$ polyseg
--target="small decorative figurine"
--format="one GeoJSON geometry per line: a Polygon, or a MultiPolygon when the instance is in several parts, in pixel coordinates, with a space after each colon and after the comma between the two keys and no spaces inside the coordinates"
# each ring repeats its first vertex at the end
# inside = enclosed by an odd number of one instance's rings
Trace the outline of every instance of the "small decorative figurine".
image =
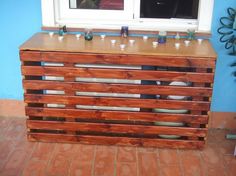
{"type": "Polygon", "coordinates": [[[198,40],[197,38],[198,44],[202,44],[203,39],[202,38],[198,38],[198,40]]]}
{"type": "Polygon", "coordinates": [[[162,44],[165,43],[166,43],[167,33],[166,31],[160,31],[158,37],[158,43],[162,44]]]}
{"type": "Polygon", "coordinates": [[[91,29],[85,29],[85,33],[84,36],[85,40],[90,41],[93,39],[93,33],[91,29]]]}
{"type": "Polygon", "coordinates": [[[152,44],[152,45],[155,49],[158,45],[158,42],[157,41],[153,41],[152,44]]]}
{"type": "Polygon", "coordinates": [[[59,26],[59,33],[58,31],[59,35],[59,36],[63,36],[67,31],[67,29],[66,25],[62,26],[59,26]]]}
{"type": "Polygon", "coordinates": [[[188,29],[187,32],[187,38],[188,40],[192,40],[195,39],[195,30],[193,29],[188,29]]]}
{"type": "Polygon", "coordinates": [[[128,37],[128,26],[122,26],[121,29],[121,36],[125,38],[128,37]]]}
{"type": "Polygon", "coordinates": [[[145,35],[144,37],[143,35],[143,40],[145,40],[145,42],[148,38],[149,37],[145,35]]]}
{"type": "Polygon", "coordinates": [[[190,42],[190,40],[186,40],[184,41],[185,45],[185,46],[189,46],[190,42]]]}
{"type": "Polygon", "coordinates": [[[176,40],[179,40],[180,38],[180,36],[178,32],[175,37],[176,40]]]}
{"type": "Polygon", "coordinates": [[[105,34],[101,34],[100,36],[102,41],[103,40],[104,40],[106,36],[105,34]]]}

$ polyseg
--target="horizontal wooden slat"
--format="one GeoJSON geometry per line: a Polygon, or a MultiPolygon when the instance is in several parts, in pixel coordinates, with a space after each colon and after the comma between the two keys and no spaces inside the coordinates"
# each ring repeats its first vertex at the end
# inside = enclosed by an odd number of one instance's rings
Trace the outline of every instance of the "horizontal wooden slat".
{"type": "Polygon", "coordinates": [[[89,132],[115,133],[130,134],[136,134],[155,135],[160,134],[171,135],[190,136],[201,137],[205,137],[206,135],[206,131],[208,131],[204,128],[198,128],[180,127],[176,127],[154,126],[135,125],[125,124],[114,124],[96,123],[74,122],[65,122],[47,121],[27,120],[27,126],[29,129],[56,130],[74,131],[89,132]]]}
{"type": "Polygon", "coordinates": [[[213,58],[185,57],[181,57],[159,56],[125,55],[100,54],[80,54],[76,53],[54,52],[40,52],[42,53],[31,51],[21,51],[21,61],[33,61],[56,62],[69,63],[92,64],[110,64],[133,65],[139,65],[137,66],[144,65],[160,66],[179,67],[190,67],[211,68],[215,68],[215,61],[213,58]]]}
{"type": "Polygon", "coordinates": [[[28,66],[22,66],[22,74],[24,75],[41,76],[66,76],[64,77],[72,76],[76,76],[90,78],[113,78],[120,79],[143,80],[151,80],[174,81],[195,82],[212,83],[214,77],[213,73],[199,73],[185,72],[163,71],[158,71],[136,70],[114,69],[106,69],[84,68],[62,67],[50,67],[28,66]]]}
{"type": "Polygon", "coordinates": [[[127,107],[153,108],[160,108],[181,109],[188,109],[195,110],[208,111],[210,107],[210,103],[208,102],[196,101],[186,101],[170,100],[148,99],[142,99],[120,98],[109,98],[99,97],[77,96],[72,96],[52,95],[30,94],[25,94],[25,102],[28,103],[44,103],[51,104],[49,103],[62,104],[66,104],[66,105],[70,104],[75,105],[80,104],[78,105],[106,106],[127,107]]]}
{"type": "Polygon", "coordinates": [[[200,96],[207,97],[211,96],[212,92],[212,88],[195,87],[177,86],[170,86],[148,85],[140,85],[122,84],[118,84],[98,83],[94,83],[72,82],[44,81],[34,80],[23,80],[23,83],[24,89],[39,90],[69,90],[73,91],[90,92],[96,92],[115,93],[119,93],[140,94],[144,94],[165,95],[174,95],[195,96],[200,96]]]}
{"type": "Polygon", "coordinates": [[[205,141],[183,140],[179,140],[157,139],[138,138],[124,137],[115,137],[101,136],[79,135],[56,134],[31,133],[28,133],[28,139],[31,141],[53,142],[63,142],[78,143],[78,142],[86,144],[93,144],[108,145],[133,146],[154,147],[158,147],[162,148],[163,147],[172,148],[187,149],[185,148],[192,149],[202,149],[205,143],[205,141]]]}
{"type": "Polygon", "coordinates": [[[170,122],[177,122],[190,123],[204,124],[208,123],[208,116],[206,115],[202,115],[180,114],[158,113],[145,112],[141,112],[115,111],[108,111],[92,110],[70,109],[50,108],[30,107],[26,107],[26,115],[29,116],[34,116],[39,117],[43,116],[52,117],[77,118],[84,119],[110,120],[125,120],[134,121],[153,122],[157,121],[170,122]]]}

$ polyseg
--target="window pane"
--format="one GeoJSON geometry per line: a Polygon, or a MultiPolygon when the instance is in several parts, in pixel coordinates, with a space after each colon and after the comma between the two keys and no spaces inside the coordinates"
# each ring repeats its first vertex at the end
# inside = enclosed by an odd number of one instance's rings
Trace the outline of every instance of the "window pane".
{"type": "Polygon", "coordinates": [[[176,18],[193,19],[197,19],[198,11],[199,0],[141,0],[140,7],[140,17],[143,18],[176,18]]]}
{"type": "Polygon", "coordinates": [[[110,10],[124,10],[124,0],[70,0],[70,8],[73,9],[93,9],[110,10]]]}

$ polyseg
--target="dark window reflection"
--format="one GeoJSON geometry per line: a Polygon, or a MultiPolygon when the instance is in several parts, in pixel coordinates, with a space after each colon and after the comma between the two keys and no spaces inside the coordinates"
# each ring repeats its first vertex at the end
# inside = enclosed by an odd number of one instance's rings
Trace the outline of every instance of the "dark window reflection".
{"type": "Polygon", "coordinates": [[[198,10],[199,0],[141,0],[140,9],[141,9],[140,16],[142,18],[176,18],[193,19],[197,19],[198,14],[198,10]]]}
{"type": "Polygon", "coordinates": [[[75,9],[94,9],[111,10],[123,10],[124,8],[124,0],[70,0],[70,8],[75,9]]]}

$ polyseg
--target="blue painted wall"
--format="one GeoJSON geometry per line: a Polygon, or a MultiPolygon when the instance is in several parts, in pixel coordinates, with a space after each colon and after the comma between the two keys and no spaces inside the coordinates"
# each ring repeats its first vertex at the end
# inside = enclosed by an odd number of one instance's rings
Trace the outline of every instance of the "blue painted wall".
{"type": "MultiPolygon", "coordinates": [[[[215,50],[216,50],[218,55],[216,71],[214,87],[213,94],[213,101],[211,109],[212,111],[229,112],[236,112],[236,80],[232,75],[233,68],[229,66],[233,61],[236,61],[236,56],[229,56],[227,53],[229,52],[224,49],[224,44],[220,43],[219,40],[219,34],[217,33],[217,29],[220,25],[219,23],[219,19],[223,16],[227,16],[227,11],[226,11],[228,7],[232,7],[236,9],[236,0],[215,0],[214,9],[212,28],[212,36],[211,41],[215,50]]],[[[235,30],[235,34],[236,36],[236,32],[235,30]]]]}
{"type": "MultiPolygon", "coordinates": [[[[41,7],[40,0],[23,0],[19,1],[13,0],[2,0],[0,6],[0,26],[1,38],[0,47],[1,53],[0,66],[0,99],[14,99],[23,100],[23,93],[21,81],[20,64],[18,52],[18,47],[26,40],[35,33],[40,31],[41,25],[41,7]]],[[[218,58],[216,72],[212,106],[210,110],[215,111],[236,112],[236,82],[231,74],[233,70],[229,66],[236,57],[228,56],[223,44],[219,43],[219,36],[217,33],[217,29],[219,25],[219,18],[226,15],[226,9],[230,6],[236,8],[236,0],[215,0],[214,12],[213,16],[212,35],[211,41],[212,41],[214,47],[218,54],[218,58]]]]}
{"type": "Polygon", "coordinates": [[[19,0],[21,1],[13,0],[1,0],[0,5],[0,32],[1,36],[0,41],[0,74],[0,99],[23,99],[23,92],[21,80],[20,66],[19,55],[18,47],[26,40],[35,33],[41,30],[41,0],[19,0]]]}

